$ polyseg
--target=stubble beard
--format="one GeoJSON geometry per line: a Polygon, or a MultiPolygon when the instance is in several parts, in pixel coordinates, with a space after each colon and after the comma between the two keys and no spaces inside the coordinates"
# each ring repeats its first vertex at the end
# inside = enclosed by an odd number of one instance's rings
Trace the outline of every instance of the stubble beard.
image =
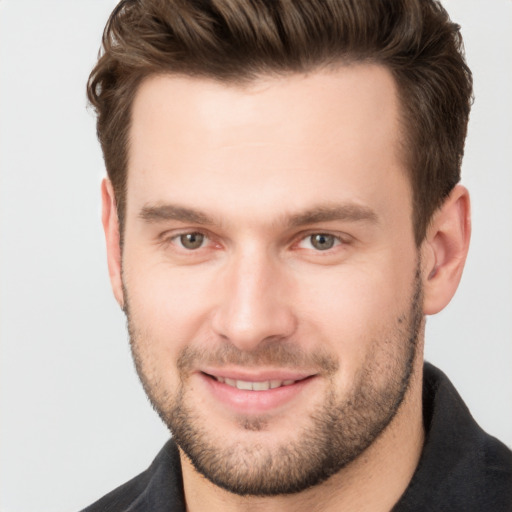
{"type": "Polygon", "coordinates": [[[349,394],[340,398],[330,376],[334,376],[339,365],[336,358],[326,355],[306,355],[291,344],[269,344],[254,353],[244,353],[229,344],[208,355],[188,347],[179,356],[177,365],[181,384],[173,395],[164,389],[140,347],[148,344],[148,340],[143,340],[133,323],[127,306],[126,311],[132,352],[137,372],[152,406],[170,430],[175,441],[192,463],[196,470],[214,484],[236,495],[269,496],[296,493],[323,482],[360,456],[379,436],[391,422],[400,408],[411,382],[419,339],[423,324],[421,279],[418,266],[409,311],[397,318],[391,334],[378,342],[396,351],[391,361],[385,361],[392,369],[385,368],[370,354],[349,394]],[[219,364],[230,363],[257,367],[261,363],[273,364],[277,367],[299,367],[307,363],[322,368],[330,385],[323,401],[310,415],[309,422],[295,435],[295,439],[270,447],[252,441],[251,432],[262,432],[268,427],[266,417],[240,417],[238,425],[241,432],[247,431],[247,442],[219,443],[208,429],[208,419],[192,406],[193,400],[187,400],[187,380],[194,365],[205,360],[219,364]],[[385,385],[375,386],[375,375],[387,373],[385,385]]]}

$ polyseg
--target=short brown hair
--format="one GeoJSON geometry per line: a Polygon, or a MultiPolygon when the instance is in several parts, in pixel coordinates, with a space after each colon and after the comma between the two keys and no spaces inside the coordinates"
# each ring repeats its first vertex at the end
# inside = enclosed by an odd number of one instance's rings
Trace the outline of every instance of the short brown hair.
{"type": "Polygon", "coordinates": [[[405,153],[412,186],[414,207],[413,221],[416,243],[420,244],[425,235],[429,220],[460,179],[460,170],[472,97],[472,75],[465,62],[460,27],[452,22],[438,0],[122,0],[113,11],[104,30],[101,55],[89,78],[87,96],[97,112],[97,132],[102,148],[108,174],[114,188],[121,227],[125,215],[126,178],[131,108],[137,88],[147,76],[164,73],[213,78],[222,81],[247,81],[266,74],[299,73],[346,62],[369,62],[381,64],[391,71],[396,81],[401,101],[405,153]]]}

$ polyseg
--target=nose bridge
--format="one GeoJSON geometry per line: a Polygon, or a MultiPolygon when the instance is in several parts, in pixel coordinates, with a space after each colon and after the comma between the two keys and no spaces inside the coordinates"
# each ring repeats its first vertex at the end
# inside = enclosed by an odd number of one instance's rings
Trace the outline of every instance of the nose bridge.
{"type": "Polygon", "coordinates": [[[243,248],[234,252],[223,276],[222,290],[214,317],[214,331],[242,350],[254,350],[263,341],[273,338],[283,338],[289,336],[294,329],[295,324],[291,307],[286,301],[285,282],[283,271],[280,267],[278,259],[263,247],[253,244],[248,244],[243,248]]]}

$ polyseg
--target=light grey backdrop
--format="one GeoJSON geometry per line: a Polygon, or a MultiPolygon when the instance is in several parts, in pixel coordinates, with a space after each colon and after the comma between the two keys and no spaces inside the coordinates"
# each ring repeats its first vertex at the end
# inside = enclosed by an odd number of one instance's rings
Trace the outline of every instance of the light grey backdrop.
{"type": "MultiPolygon", "coordinates": [[[[111,0],[0,0],[0,342],[1,471],[0,508],[3,512],[28,512],[78,510],[147,467],[168,434],[148,405],[131,364],[123,317],[110,293],[100,221],[99,188],[104,166],[96,139],[93,115],[85,110],[85,81],[94,63],[104,23],[115,2],[111,0]]],[[[512,446],[512,97],[509,90],[512,82],[512,2],[508,0],[451,0],[444,3],[454,19],[462,25],[469,64],[474,69],[476,101],[472,115],[462,180],[472,193],[474,227],[472,247],[459,293],[446,310],[428,321],[427,358],[447,372],[483,427],[512,446]]]]}

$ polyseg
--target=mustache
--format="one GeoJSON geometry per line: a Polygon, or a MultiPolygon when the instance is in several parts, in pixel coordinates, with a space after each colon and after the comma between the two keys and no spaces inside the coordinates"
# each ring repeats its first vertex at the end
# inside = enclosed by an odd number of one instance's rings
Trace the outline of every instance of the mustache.
{"type": "Polygon", "coordinates": [[[204,347],[188,346],[183,348],[178,357],[177,367],[181,375],[187,374],[201,366],[209,366],[222,367],[230,365],[234,365],[249,368],[257,368],[263,366],[269,366],[281,368],[306,369],[328,375],[334,374],[339,369],[339,363],[337,358],[321,350],[307,352],[299,346],[288,341],[284,342],[274,342],[267,344],[263,344],[252,351],[243,351],[229,342],[213,347],[204,347]]]}

